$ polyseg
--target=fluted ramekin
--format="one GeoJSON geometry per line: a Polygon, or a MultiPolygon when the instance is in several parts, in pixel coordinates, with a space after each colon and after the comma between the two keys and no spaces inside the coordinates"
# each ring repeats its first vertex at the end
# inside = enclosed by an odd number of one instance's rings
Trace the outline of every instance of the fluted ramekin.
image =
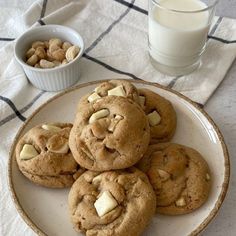
{"type": "Polygon", "coordinates": [[[21,35],[17,40],[15,46],[15,57],[18,62],[22,66],[25,73],[30,82],[36,87],[42,90],[49,91],[57,91],[62,90],[71,86],[76,83],[79,79],[80,75],[80,59],[83,53],[84,49],[84,43],[82,38],[79,33],[72,29],[71,28],[59,25],[46,25],[30,29],[21,35]],[[71,43],[80,47],[80,51],[76,58],[72,61],[67,64],[52,68],[48,69],[40,68],[36,68],[26,64],[25,60],[25,56],[26,52],[31,46],[32,42],[37,41],[44,41],[52,38],[59,38],[63,41],[67,41],[71,43]]]}

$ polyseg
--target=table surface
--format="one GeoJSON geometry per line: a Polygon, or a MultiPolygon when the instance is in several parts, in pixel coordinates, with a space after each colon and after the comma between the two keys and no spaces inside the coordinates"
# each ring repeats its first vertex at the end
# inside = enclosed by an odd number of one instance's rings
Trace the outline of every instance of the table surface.
{"type": "Polygon", "coordinates": [[[205,106],[205,109],[214,120],[219,127],[224,136],[227,145],[229,150],[231,165],[231,171],[230,184],[228,192],[225,201],[216,218],[207,228],[204,232],[204,235],[221,236],[223,235],[232,236],[236,234],[236,226],[235,222],[236,216],[236,178],[235,174],[236,166],[236,147],[235,143],[236,135],[236,119],[235,121],[236,113],[236,60],[222,83],[217,90],[210,99],[205,106]]]}
{"type": "MultiPolygon", "coordinates": [[[[216,14],[222,16],[227,17],[236,18],[236,1],[234,0],[219,0],[218,7],[217,5],[217,10],[216,14]]],[[[204,0],[207,1],[213,1],[211,0],[204,0]]]]}
{"type": "MultiPolygon", "coordinates": [[[[229,71],[224,80],[216,91],[205,105],[205,109],[214,120],[219,127],[225,138],[225,140],[229,150],[231,165],[231,173],[230,184],[228,192],[225,200],[222,207],[219,212],[217,216],[211,224],[207,228],[203,233],[203,235],[212,236],[220,236],[224,235],[231,236],[236,235],[236,226],[235,222],[236,216],[236,172],[235,174],[236,166],[236,147],[235,143],[236,139],[236,60],[231,67],[229,71]]],[[[221,0],[218,6],[217,15],[223,16],[227,16],[232,18],[236,18],[236,0],[221,0]]]]}

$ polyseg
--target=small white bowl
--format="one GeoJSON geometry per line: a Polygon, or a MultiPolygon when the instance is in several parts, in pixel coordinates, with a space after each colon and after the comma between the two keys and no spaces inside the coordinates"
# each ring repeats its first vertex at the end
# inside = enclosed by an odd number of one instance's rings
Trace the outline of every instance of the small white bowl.
{"type": "Polygon", "coordinates": [[[83,54],[84,48],[84,43],[82,38],[79,33],[72,29],[71,28],[59,25],[47,25],[45,26],[40,26],[29,30],[20,36],[17,40],[15,46],[15,58],[23,68],[26,75],[31,83],[36,87],[42,90],[49,91],[58,91],[67,88],[71,86],[77,82],[80,76],[79,60],[83,54]],[[63,41],[67,41],[71,43],[80,47],[80,51],[76,58],[72,61],[67,64],[52,68],[49,69],[37,68],[30,66],[25,62],[25,55],[27,51],[31,46],[32,42],[41,40],[44,41],[52,38],[59,38],[63,41]]]}

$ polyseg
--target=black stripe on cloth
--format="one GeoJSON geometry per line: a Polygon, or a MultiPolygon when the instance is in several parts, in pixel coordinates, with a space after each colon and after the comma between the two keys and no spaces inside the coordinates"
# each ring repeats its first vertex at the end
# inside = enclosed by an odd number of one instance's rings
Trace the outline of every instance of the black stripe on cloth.
{"type": "MultiPolygon", "coordinates": [[[[33,98],[31,102],[21,109],[19,111],[21,114],[28,110],[45,92],[46,91],[43,91],[41,92],[33,98]]],[[[12,114],[8,116],[0,121],[0,126],[1,126],[8,122],[16,117],[16,115],[17,114],[13,113],[12,114]]]]}
{"type": "Polygon", "coordinates": [[[83,56],[83,57],[100,65],[111,71],[119,74],[123,74],[132,77],[130,78],[141,80],[141,78],[139,78],[133,74],[128,72],[123,71],[115,68],[99,60],[84,53],[83,56]]]}
{"type": "Polygon", "coordinates": [[[227,44],[229,44],[236,43],[236,40],[227,40],[214,36],[213,36],[221,22],[222,22],[223,18],[224,17],[219,17],[217,21],[214,26],[210,32],[210,34],[208,36],[208,40],[211,39],[227,44]]]}
{"type": "Polygon", "coordinates": [[[15,38],[0,38],[0,41],[11,41],[15,40],[15,38]]]}
{"type": "Polygon", "coordinates": [[[171,81],[167,86],[169,88],[173,88],[173,87],[178,79],[183,76],[178,76],[173,79],[171,81]]]}
{"type": "Polygon", "coordinates": [[[13,102],[9,99],[0,95],[0,100],[1,100],[7,103],[12,109],[16,115],[20,120],[24,122],[26,119],[17,109],[13,102]]]}
{"type": "Polygon", "coordinates": [[[39,19],[38,22],[40,25],[46,25],[44,21],[41,19],[39,19]]]}
{"type": "Polygon", "coordinates": [[[146,15],[148,15],[148,11],[139,7],[135,5],[130,6],[130,3],[127,2],[123,0],[113,0],[124,5],[128,7],[130,7],[135,10],[146,15]]]}
{"type": "Polygon", "coordinates": [[[45,15],[47,3],[47,0],[44,0],[43,3],[41,12],[40,19],[44,17],[45,15]]]}
{"type": "Polygon", "coordinates": [[[92,50],[103,38],[106,35],[112,30],[114,26],[118,24],[129,12],[130,11],[132,6],[135,1],[136,0],[132,0],[132,2],[128,4],[128,7],[125,11],[125,12],[121,14],[117,20],[116,20],[110,25],[109,26],[105,31],[101,33],[95,41],[86,49],[85,49],[84,53],[86,54],[92,50]]]}
{"type": "Polygon", "coordinates": [[[227,40],[214,36],[209,35],[208,38],[211,39],[221,42],[225,44],[231,44],[236,43],[236,40],[227,40]]]}

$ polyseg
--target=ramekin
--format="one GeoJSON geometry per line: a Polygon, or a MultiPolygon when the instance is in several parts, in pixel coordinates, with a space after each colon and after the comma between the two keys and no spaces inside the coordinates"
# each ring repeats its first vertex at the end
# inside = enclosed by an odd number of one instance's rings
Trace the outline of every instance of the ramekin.
{"type": "Polygon", "coordinates": [[[49,91],[57,91],[65,89],[70,87],[78,81],[80,76],[80,59],[82,56],[84,49],[84,43],[82,38],[79,33],[72,29],[71,28],[59,25],[44,25],[29,30],[22,34],[16,41],[14,53],[15,53],[15,57],[19,64],[22,66],[25,73],[30,82],[36,87],[42,90],[49,91]],[[44,41],[52,38],[59,38],[63,41],[67,41],[71,43],[80,47],[80,51],[76,58],[72,61],[67,64],[52,68],[48,69],[40,68],[36,68],[26,64],[25,60],[25,56],[26,52],[31,46],[32,42],[41,40],[44,41]]]}

